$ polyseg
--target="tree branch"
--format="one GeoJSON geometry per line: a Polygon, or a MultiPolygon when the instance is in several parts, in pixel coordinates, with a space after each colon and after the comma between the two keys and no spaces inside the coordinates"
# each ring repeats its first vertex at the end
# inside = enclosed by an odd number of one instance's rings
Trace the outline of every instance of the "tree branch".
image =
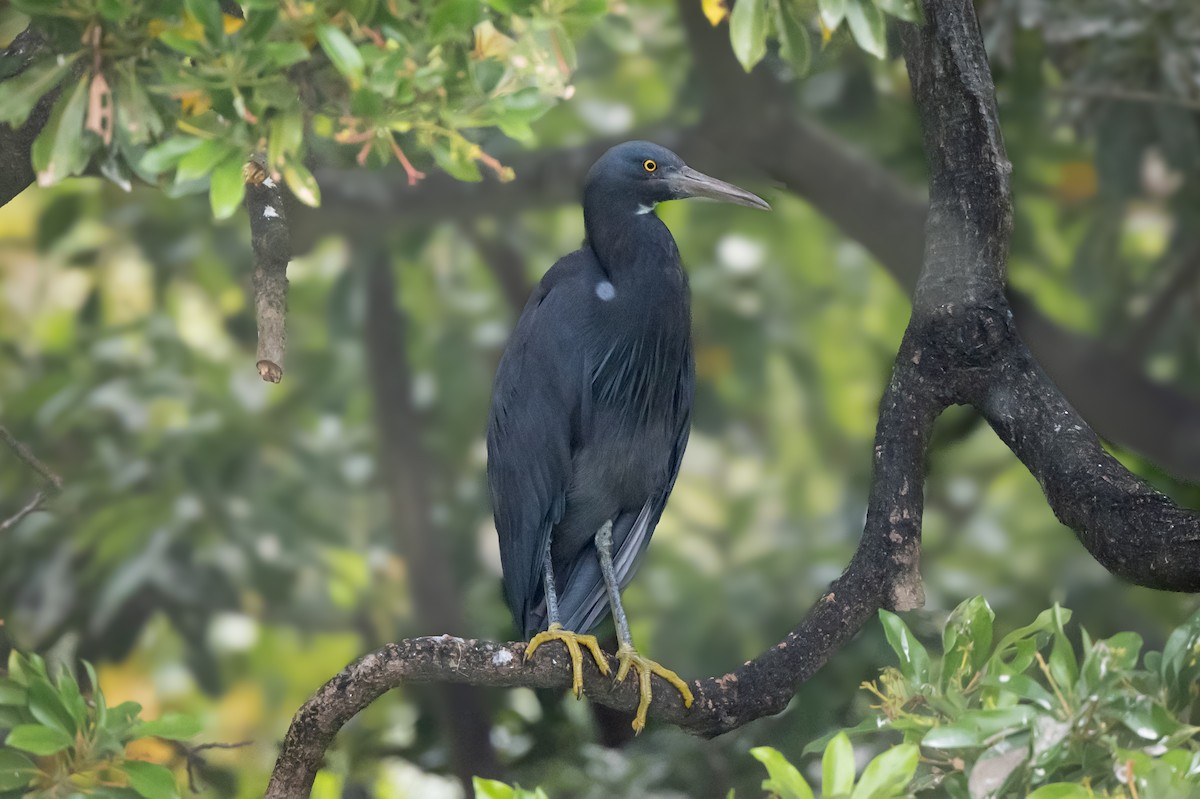
{"type": "Polygon", "coordinates": [[[62,478],[39,459],[26,445],[21,442],[4,426],[0,426],[0,437],[20,459],[50,485],[50,489],[38,490],[27,503],[14,514],[0,522],[0,533],[15,526],[28,515],[40,509],[48,494],[61,490],[63,483],[62,478]]]}
{"type": "Polygon", "coordinates": [[[286,270],[292,255],[291,236],[280,189],[262,162],[252,158],[244,167],[245,191],[244,204],[249,217],[254,258],[253,285],[258,336],[256,365],[263,380],[277,384],[282,379],[286,341],[286,301],[288,285],[286,270]]]}
{"type": "MultiPolygon", "coordinates": [[[[923,597],[918,569],[925,461],[933,421],[951,402],[975,405],[1039,480],[1056,512],[1101,563],[1118,575],[1150,586],[1183,590],[1200,589],[1200,526],[1197,515],[1179,508],[1134,477],[1103,451],[1097,438],[1044,375],[1018,337],[1003,287],[1012,217],[1008,162],[1001,137],[989,67],[971,0],[924,0],[926,27],[905,26],[902,38],[916,103],[923,124],[931,186],[923,265],[916,287],[913,312],[880,407],[875,444],[874,472],[863,537],[850,566],[784,641],[728,675],[694,682],[695,703],[685,710],[677,693],[659,682],[651,714],[699,735],[717,735],[783,709],[797,688],[882,607],[901,611],[922,605],[923,597]]],[[[443,637],[410,640],[384,648],[349,666],[305,703],[292,722],[266,794],[271,799],[307,796],[325,750],[340,727],[382,693],[404,682],[436,680],[494,686],[566,687],[570,674],[558,648],[543,648],[528,664],[524,660],[525,644],[494,644],[443,637]]],[[[585,661],[585,690],[593,701],[626,711],[638,701],[634,680],[614,684],[585,661]]]]}
{"type": "MultiPolygon", "coordinates": [[[[33,142],[48,120],[53,106],[61,90],[56,89],[39,100],[23,125],[17,129],[7,125],[0,125],[0,208],[18,195],[34,181],[35,175],[31,161],[31,150],[33,142]]],[[[16,36],[6,49],[0,52],[0,80],[6,80],[24,71],[44,47],[44,41],[40,34],[28,27],[16,36]]]]}

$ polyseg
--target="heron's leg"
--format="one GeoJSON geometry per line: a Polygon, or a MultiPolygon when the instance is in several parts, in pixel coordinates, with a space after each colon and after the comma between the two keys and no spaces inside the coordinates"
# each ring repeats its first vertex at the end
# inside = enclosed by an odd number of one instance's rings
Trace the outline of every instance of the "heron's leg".
{"type": "Polygon", "coordinates": [[[644,728],[651,699],[651,674],[657,674],[678,690],[682,697],[685,707],[690,707],[693,701],[693,695],[687,684],[673,671],[637,653],[633,645],[627,619],[620,598],[620,588],[612,561],[612,522],[606,522],[596,535],[595,542],[602,573],[618,634],[619,646],[616,656],[619,664],[616,681],[623,681],[631,667],[637,672],[640,690],[640,700],[632,726],[637,733],[644,728]]]}
{"type": "Polygon", "coordinates": [[[543,557],[544,579],[544,590],[547,607],[548,628],[531,639],[525,651],[525,660],[529,659],[540,645],[550,640],[558,640],[564,643],[572,663],[572,689],[577,699],[581,697],[583,685],[581,644],[588,649],[600,672],[606,676],[609,672],[609,666],[596,638],[590,635],[583,635],[563,629],[560,620],[549,542],[548,541],[543,557]]]}

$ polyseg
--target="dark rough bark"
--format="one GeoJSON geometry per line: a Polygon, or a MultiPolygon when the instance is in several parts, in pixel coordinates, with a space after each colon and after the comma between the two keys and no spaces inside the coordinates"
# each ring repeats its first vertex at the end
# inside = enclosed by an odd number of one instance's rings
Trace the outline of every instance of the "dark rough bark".
{"type": "MultiPolygon", "coordinates": [[[[782,642],[728,675],[693,682],[695,704],[684,710],[677,693],[660,684],[651,707],[653,717],[701,735],[717,735],[783,709],[797,688],[881,608],[901,610],[919,607],[923,600],[918,566],[926,452],[934,419],[949,403],[974,404],[1040,481],[1059,518],[1074,528],[1088,551],[1115,574],[1153,587],[1187,590],[1200,589],[1200,525],[1195,514],[1181,509],[1142,483],[1101,450],[1098,439],[1039,368],[1017,334],[1003,285],[1012,219],[1009,173],[986,56],[971,0],[924,0],[926,26],[904,28],[902,42],[924,131],[931,186],[923,265],[915,290],[913,312],[881,404],[875,444],[874,473],[863,538],[847,570],[782,642]]],[[[292,723],[267,794],[272,798],[307,796],[318,762],[339,726],[384,691],[406,681],[437,680],[495,686],[566,687],[570,672],[559,648],[546,646],[525,664],[523,643],[501,645],[442,637],[393,644],[346,668],[303,706],[292,723]]],[[[585,691],[594,702],[627,711],[638,699],[631,681],[616,686],[585,661],[585,691]]]]}
{"type": "Polygon", "coordinates": [[[248,213],[254,257],[253,286],[258,337],[256,365],[263,380],[277,384],[282,379],[286,344],[286,305],[288,285],[286,270],[292,257],[291,236],[280,188],[260,162],[252,160],[246,164],[244,205],[248,213]]]}
{"type": "MultiPolygon", "coordinates": [[[[431,630],[462,630],[463,616],[448,558],[430,518],[430,459],[421,442],[421,422],[412,401],[412,384],[406,348],[405,320],[396,303],[396,288],[387,251],[377,250],[364,253],[367,292],[366,345],[379,438],[380,469],[399,552],[405,559],[416,618],[422,626],[431,630]]],[[[454,769],[469,791],[471,775],[498,776],[499,768],[490,741],[490,715],[478,690],[467,685],[442,685],[437,688],[436,714],[442,728],[447,731],[454,769]]]]}

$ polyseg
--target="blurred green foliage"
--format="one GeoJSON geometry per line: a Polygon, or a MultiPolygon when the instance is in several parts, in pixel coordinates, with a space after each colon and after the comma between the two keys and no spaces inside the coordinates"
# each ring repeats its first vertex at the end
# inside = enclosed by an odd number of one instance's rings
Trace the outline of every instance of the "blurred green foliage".
{"type": "Polygon", "coordinates": [[[188,740],[201,730],[197,719],[175,713],[152,721],[140,720],[141,705],[128,701],[109,707],[91,663],[83,662],[89,685],[86,699],[71,669],[60,667],[53,679],[44,660],[36,654],[25,656],[13,651],[8,660],[7,676],[0,679],[0,726],[8,730],[0,756],[0,797],[50,799],[85,795],[110,799],[175,799],[179,796],[175,775],[165,765],[126,757],[128,746],[148,737],[176,741],[188,740]]]}
{"type": "MultiPolygon", "coordinates": [[[[93,661],[110,701],[139,701],[150,717],[179,712],[201,720],[205,741],[255,741],[244,749],[208,752],[200,783],[215,797],[259,797],[290,716],[314,688],[355,657],[389,639],[433,632],[410,609],[408,572],[386,509],[363,345],[366,280],[355,242],[332,234],[290,264],[288,379],[272,387],[255,375],[248,230],[243,219],[213,223],[210,201],[82,178],[27,192],[0,210],[0,420],[66,480],[48,507],[0,535],[0,646],[41,653],[55,662],[93,661]]],[[[891,278],[804,202],[749,182],[775,206],[772,215],[678,202],[658,209],[676,236],[691,279],[699,380],[694,432],[674,494],[626,603],[639,646],[688,678],[723,673],[778,642],[849,559],[862,528],[877,403],[908,315],[907,299],[891,278]]],[[[1087,50],[1111,49],[1109,27],[1054,42],[1039,17],[1025,25],[1007,0],[979,2],[995,62],[1000,108],[1017,197],[1011,278],[1047,314],[1113,348],[1123,347],[1196,234],[1198,169],[1164,158],[1166,129],[1154,127],[1102,152],[1139,180],[1113,181],[1084,110],[1132,125],[1158,104],[1063,93],[1087,50]]],[[[530,283],[584,236],[577,207],[448,220],[413,231],[397,216],[376,234],[391,249],[427,459],[432,527],[447,549],[466,614],[458,634],[504,640],[515,635],[503,603],[483,473],[482,434],[493,367],[516,315],[465,228],[513,248],[530,283]]],[[[1057,600],[1099,641],[1134,632],[1154,651],[1196,610],[1196,600],[1120,584],[1093,562],[1051,514],[1034,479],[970,412],[954,408],[938,423],[926,491],[924,570],[928,608],[904,616],[913,638],[935,652],[947,616],[964,598],[984,594],[995,612],[994,641],[1057,600]]],[[[587,704],[528,690],[490,692],[486,720],[509,782],[540,786],[553,798],[756,796],[764,774],[749,750],[768,745],[799,765],[804,745],[867,717],[874,698],[856,689],[893,658],[883,627],[872,625],[803,688],[785,713],[709,742],[657,725],[619,749],[604,747],[587,704]]],[[[624,4],[576,37],[575,95],[529,124],[539,147],[561,146],[695,122],[701,93],[675,5],[653,0],[624,4]]],[[[788,5],[811,42],[808,77],[787,87],[798,110],[922,190],[924,158],[902,63],[862,52],[844,24],[822,45],[819,17],[788,5]]],[[[427,690],[415,685],[388,694],[342,731],[313,796],[461,796],[427,690]]],[[[1200,390],[1193,288],[1162,312],[1140,358],[1151,374],[1184,390],[1200,390]]],[[[40,487],[37,476],[0,449],[0,518],[8,518],[40,487]]],[[[1145,41],[1167,53],[1185,31],[1190,2],[1160,2],[1145,41]]],[[[1179,501],[1200,505],[1200,494],[1127,451],[1117,455],[1179,501]]],[[[350,85],[315,39],[303,45],[332,102],[350,85]]],[[[304,153],[328,164],[353,155],[306,128],[304,153]]],[[[503,160],[519,146],[494,128],[464,133],[503,160]]],[[[772,38],[758,68],[788,78],[796,69],[772,38]]],[[[180,97],[147,92],[158,115],[188,123],[180,97]]],[[[396,135],[420,170],[438,163],[409,133],[396,135]]],[[[177,69],[160,77],[204,88],[202,73],[177,69]]],[[[1141,87],[1177,101],[1189,96],[1156,79],[1141,87]]],[[[339,16],[357,50],[376,46],[339,16]]],[[[250,133],[252,122],[225,112],[223,123],[250,133]]],[[[183,760],[157,752],[182,780],[183,760]]],[[[183,58],[156,40],[155,58],[183,58]]],[[[1125,86],[1117,63],[1102,80],[1125,86]]],[[[1090,652],[1072,637],[1080,664],[1090,652]]]]}

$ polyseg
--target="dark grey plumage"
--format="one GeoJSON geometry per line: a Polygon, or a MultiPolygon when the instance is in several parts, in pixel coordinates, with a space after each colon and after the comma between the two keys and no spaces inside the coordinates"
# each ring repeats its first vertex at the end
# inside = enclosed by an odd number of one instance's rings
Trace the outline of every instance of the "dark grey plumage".
{"type": "Polygon", "coordinates": [[[594,540],[600,527],[611,520],[613,567],[621,588],[630,580],[666,505],[687,443],[694,390],[688,284],[672,234],[652,211],[657,202],[702,194],[760,207],[767,205],[752,195],[691,170],[673,152],[642,141],[613,147],[589,172],[584,189],[585,244],[550,268],[525,306],[496,374],[488,431],[488,475],[500,544],[506,599],[517,623],[527,638],[547,627],[543,563],[548,546],[563,628],[585,634],[605,612],[607,598],[594,540]]]}

